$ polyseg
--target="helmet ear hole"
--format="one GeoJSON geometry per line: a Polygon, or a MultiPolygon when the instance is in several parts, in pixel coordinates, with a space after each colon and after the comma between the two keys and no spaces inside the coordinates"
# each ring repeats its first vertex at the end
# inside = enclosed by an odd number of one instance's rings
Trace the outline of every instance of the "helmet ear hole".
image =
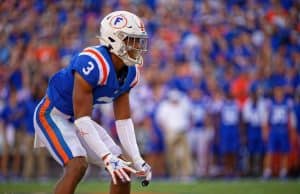
{"type": "Polygon", "coordinates": [[[109,37],[108,38],[111,42],[115,42],[115,40],[113,38],[109,37]]]}

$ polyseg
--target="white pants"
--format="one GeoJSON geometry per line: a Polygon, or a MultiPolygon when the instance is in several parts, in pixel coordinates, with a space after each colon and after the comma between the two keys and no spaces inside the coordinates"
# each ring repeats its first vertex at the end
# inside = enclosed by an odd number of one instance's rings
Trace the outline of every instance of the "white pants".
{"type": "MultiPolygon", "coordinates": [[[[102,159],[97,156],[94,151],[90,149],[85,143],[82,138],[78,133],[78,131],[74,124],[69,120],[71,117],[61,112],[51,104],[50,100],[46,96],[39,104],[36,108],[34,116],[35,139],[34,146],[35,148],[40,147],[46,147],[49,151],[52,156],[60,165],[64,166],[71,159],[78,156],[82,156],[87,158],[88,162],[96,165],[100,166],[102,159]]],[[[105,130],[100,126],[95,124],[95,128],[96,128],[100,138],[114,155],[121,155],[121,150],[119,146],[115,144],[115,143],[105,130]]]]}
{"type": "Polygon", "coordinates": [[[210,145],[212,141],[214,136],[214,132],[213,130],[208,128],[203,128],[205,129],[197,130],[192,130],[192,132],[190,132],[189,137],[190,142],[193,152],[196,156],[195,167],[195,174],[200,177],[205,176],[207,175],[209,166],[210,154],[210,145]]]}

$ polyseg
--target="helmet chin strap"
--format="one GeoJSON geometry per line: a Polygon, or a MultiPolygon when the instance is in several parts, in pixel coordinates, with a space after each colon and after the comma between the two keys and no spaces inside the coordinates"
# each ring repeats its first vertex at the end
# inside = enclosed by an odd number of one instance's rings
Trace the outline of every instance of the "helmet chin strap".
{"type": "Polygon", "coordinates": [[[132,66],[139,63],[139,61],[141,61],[140,63],[142,63],[143,60],[141,56],[137,57],[139,58],[137,59],[136,60],[130,57],[127,50],[126,49],[126,45],[123,45],[120,49],[117,55],[120,57],[127,66],[132,66]]]}
{"type": "MultiPolygon", "coordinates": [[[[130,58],[126,57],[127,58],[124,57],[120,58],[122,59],[125,64],[125,65],[130,66],[136,65],[135,64],[135,62],[128,59],[130,58]]],[[[127,54],[126,56],[128,56],[127,54]]]]}
{"type": "Polygon", "coordinates": [[[141,60],[136,60],[132,59],[131,61],[131,59],[128,55],[128,52],[124,57],[120,57],[127,66],[132,66],[137,64],[141,66],[143,65],[143,59],[140,55],[139,58],[141,60]]]}

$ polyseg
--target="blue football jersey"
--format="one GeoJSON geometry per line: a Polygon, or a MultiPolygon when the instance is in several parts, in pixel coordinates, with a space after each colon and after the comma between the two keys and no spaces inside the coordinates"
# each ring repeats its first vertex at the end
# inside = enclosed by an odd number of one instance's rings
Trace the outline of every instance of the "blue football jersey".
{"type": "Polygon", "coordinates": [[[222,107],[221,114],[221,125],[226,126],[237,126],[239,121],[239,110],[237,105],[234,101],[228,100],[229,101],[225,101],[222,107]]]}
{"type": "Polygon", "coordinates": [[[194,109],[192,112],[192,115],[193,127],[195,127],[195,129],[202,129],[204,127],[205,123],[205,118],[207,115],[207,101],[200,99],[202,100],[195,100],[192,102],[194,109]]]}
{"type": "Polygon", "coordinates": [[[269,106],[269,123],[272,129],[276,129],[287,130],[287,128],[289,120],[289,116],[292,111],[292,106],[290,102],[286,99],[279,102],[274,101],[276,100],[271,100],[269,106]]]}
{"type": "MultiPolygon", "coordinates": [[[[137,84],[139,77],[138,66],[132,66],[128,67],[127,75],[123,79],[122,83],[118,80],[116,72],[109,53],[106,47],[101,46],[86,47],[84,50],[73,57],[69,65],[62,69],[52,76],[49,82],[47,92],[48,97],[55,107],[65,114],[73,116],[73,108],[72,97],[74,81],[74,72],[79,73],[83,79],[89,83],[93,89],[93,104],[109,103],[122,94],[128,91],[137,84]]],[[[82,106],[84,106],[84,102],[82,102],[82,106]]]]}

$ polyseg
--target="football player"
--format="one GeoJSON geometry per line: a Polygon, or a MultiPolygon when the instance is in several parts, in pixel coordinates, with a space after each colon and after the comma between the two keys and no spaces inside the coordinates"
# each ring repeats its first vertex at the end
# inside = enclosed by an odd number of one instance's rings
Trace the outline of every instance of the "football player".
{"type": "Polygon", "coordinates": [[[286,97],[286,92],[285,88],[287,83],[284,77],[278,76],[273,80],[272,85],[272,95],[267,104],[267,109],[268,111],[264,122],[263,135],[265,142],[267,142],[267,151],[264,162],[264,167],[263,178],[268,179],[273,175],[272,168],[272,159],[275,154],[280,154],[280,168],[279,177],[283,179],[287,178],[288,172],[288,155],[290,152],[290,134],[294,133],[295,129],[295,123],[294,116],[293,107],[292,103],[290,99],[286,97]]]}
{"type": "Polygon", "coordinates": [[[219,128],[220,138],[219,143],[224,169],[223,173],[226,178],[234,178],[237,174],[237,168],[236,168],[238,160],[237,159],[238,154],[240,145],[240,111],[236,102],[233,97],[232,93],[229,85],[224,88],[224,100],[220,114],[220,121],[219,128]]]}
{"type": "Polygon", "coordinates": [[[248,163],[249,165],[248,172],[252,176],[258,176],[262,169],[262,163],[264,151],[264,144],[262,135],[262,131],[264,122],[266,114],[265,100],[263,98],[261,93],[259,89],[260,89],[257,82],[253,82],[250,86],[249,91],[250,94],[248,99],[246,101],[242,110],[243,121],[245,125],[245,135],[247,140],[246,143],[248,151],[248,163]]]}
{"type": "Polygon", "coordinates": [[[45,146],[57,162],[64,167],[64,174],[55,187],[55,194],[69,194],[74,192],[77,185],[84,175],[89,163],[99,165],[103,162],[112,179],[110,194],[130,194],[130,173],[143,177],[149,182],[152,174],[150,166],[142,159],[136,141],[133,122],[131,118],[129,102],[129,93],[139,80],[139,72],[138,67],[143,64],[143,54],[147,49],[147,33],[141,19],[132,13],[125,11],[115,11],[104,17],[100,26],[100,45],[85,48],[72,59],[67,67],[60,70],[50,79],[45,96],[36,108],[34,117],[35,133],[35,147],[45,146]],[[124,150],[131,160],[133,165],[122,159],[121,150],[103,128],[91,119],[92,105],[113,102],[117,133],[124,150]]]}

